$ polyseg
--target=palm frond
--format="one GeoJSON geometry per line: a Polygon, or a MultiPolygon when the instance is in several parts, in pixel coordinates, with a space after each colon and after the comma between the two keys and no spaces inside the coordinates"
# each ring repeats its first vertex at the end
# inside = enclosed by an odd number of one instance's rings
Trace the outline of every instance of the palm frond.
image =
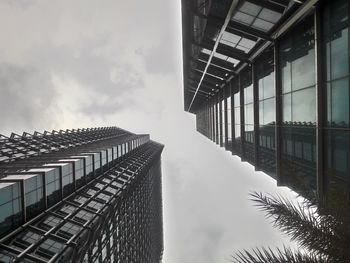
{"type": "Polygon", "coordinates": [[[251,199],[259,209],[265,213],[266,217],[272,219],[274,226],[278,228],[283,232],[290,236],[292,240],[295,240],[301,247],[313,252],[314,253],[319,256],[327,256],[335,262],[341,258],[348,257],[349,256],[348,247],[350,240],[349,230],[345,230],[345,225],[334,217],[329,215],[320,215],[315,212],[316,208],[305,201],[306,205],[302,203],[294,204],[290,201],[280,196],[274,197],[270,195],[268,196],[254,191],[251,195],[251,199]]]}
{"type": "Polygon", "coordinates": [[[293,251],[289,248],[284,247],[283,249],[277,249],[274,251],[270,248],[256,248],[251,251],[244,250],[235,254],[232,258],[232,262],[237,263],[331,263],[327,259],[323,259],[315,254],[301,254],[303,253],[293,251]]]}

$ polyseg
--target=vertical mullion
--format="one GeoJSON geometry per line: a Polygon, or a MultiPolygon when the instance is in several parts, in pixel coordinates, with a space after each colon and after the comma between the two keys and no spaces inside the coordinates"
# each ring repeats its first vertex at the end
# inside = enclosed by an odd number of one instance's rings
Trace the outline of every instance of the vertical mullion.
{"type": "Polygon", "coordinates": [[[231,150],[232,154],[234,154],[235,136],[235,110],[234,105],[234,90],[232,82],[235,79],[232,79],[229,83],[230,88],[231,102],[231,150]]]}
{"type": "Polygon", "coordinates": [[[241,135],[240,139],[241,147],[241,160],[244,161],[245,161],[244,147],[244,140],[245,130],[244,123],[245,125],[244,110],[244,89],[242,83],[242,72],[239,76],[239,81],[240,99],[240,125],[241,135]]]}
{"type": "Polygon", "coordinates": [[[218,92],[215,97],[215,111],[216,121],[215,125],[216,129],[216,134],[215,138],[216,136],[215,141],[217,145],[219,142],[219,120],[218,115],[219,117],[218,110],[218,92]]]}
{"type": "Polygon", "coordinates": [[[253,91],[253,95],[254,125],[254,158],[255,170],[259,170],[258,154],[259,136],[259,90],[257,76],[257,70],[256,63],[253,63],[252,68],[252,75],[253,91]]]}
{"type": "Polygon", "coordinates": [[[226,150],[228,143],[228,124],[227,107],[227,95],[229,92],[230,87],[229,86],[225,86],[224,91],[224,121],[225,125],[224,126],[225,135],[224,140],[224,146],[226,150]]]}
{"type": "Polygon", "coordinates": [[[324,187],[325,183],[324,166],[323,167],[324,159],[324,132],[323,128],[324,120],[324,103],[324,81],[323,77],[326,73],[324,69],[324,65],[322,57],[322,33],[321,8],[319,3],[316,7],[314,15],[315,37],[315,55],[316,77],[316,114],[316,167],[317,189],[317,196],[320,203],[322,206],[324,203],[324,187]]]}
{"type": "Polygon", "coordinates": [[[222,106],[223,90],[224,89],[221,89],[218,94],[219,100],[219,126],[220,133],[219,140],[220,138],[219,143],[220,147],[223,147],[223,125],[222,106]]]}
{"type": "Polygon", "coordinates": [[[279,45],[279,40],[276,40],[274,47],[274,60],[275,82],[275,99],[276,115],[275,138],[276,160],[276,173],[277,185],[283,185],[283,179],[281,175],[281,142],[282,144],[281,135],[282,110],[282,94],[281,89],[282,91],[281,72],[280,66],[279,45]]]}

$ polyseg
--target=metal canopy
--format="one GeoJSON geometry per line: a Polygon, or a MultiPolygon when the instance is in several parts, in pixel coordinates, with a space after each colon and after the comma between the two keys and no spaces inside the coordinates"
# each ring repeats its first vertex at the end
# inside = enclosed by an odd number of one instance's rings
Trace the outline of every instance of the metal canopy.
{"type": "Polygon", "coordinates": [[[184,82],[184,110],[194,113],[201,102],[205,101],[205,96],[210,97],[207,90],[221,88],[236,74],[242,70],[253,61],[263,51],[273,44],[274,39],[278,38],[304,15],[312,9],[318,0],[236,0],[210,1],[198,1],[182,0],[184,82]],[[201,94],[200,98],[196,98],[199,92],[201,94]]]}

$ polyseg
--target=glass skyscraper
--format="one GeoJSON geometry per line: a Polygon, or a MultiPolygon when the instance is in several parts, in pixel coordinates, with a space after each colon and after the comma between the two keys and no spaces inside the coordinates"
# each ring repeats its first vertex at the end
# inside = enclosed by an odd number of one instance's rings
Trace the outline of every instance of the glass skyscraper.
{"type": "Polygon", "coordinates": [[[135,262],[161,262],[163,247],[161,177],[161,154],[163,146],[151,140],[148,135],[137,135],[116,127],[97,128],[59,131],[18,135],[13,133],[10,137],[0,136],[0,262],[43,262],[135,262]]]}
{"type": "Polygon", "coordinates": [[[278,185],[286,185],[299,192],[315,195],[322,204],[333,202],[336,195],[340,202],[349,203],[350,189],[350,139],[349,100],[349,0],[307,0],[303,1],[289,0],[202,0],[194,1],[182,0],[184,91],[184,110],[196,115],[197,130],[217,144],[255,166],[257,171],[263,171],[277,180],[278,185]]]}

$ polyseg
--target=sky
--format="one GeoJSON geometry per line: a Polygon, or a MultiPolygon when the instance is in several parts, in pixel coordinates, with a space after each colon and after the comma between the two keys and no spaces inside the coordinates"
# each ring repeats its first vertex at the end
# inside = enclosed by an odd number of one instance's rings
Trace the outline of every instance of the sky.
{"type": "Polygon", "coordinates": [[[165,145],[162,157],[163,181],[164,237],[164,263],[208,262],[229,262],[230,255],[239,249],[260,246],[281,246],[289,243],[289,239],[279,233],[248,200],[250,191],[260,191],[270,193],[278,193],[295,198],[294,194],[286,188],[277,188],[274,180],[260,172],[255,172],[253,167],[220,148],[195,131],[195,116],[183,111],[181,16],[180,1],[168,0],[129,1],[111,0],[54,0],[50,1],[24,0],[0,0],[0,114],[1,122],[0,133],[8,136],[12,131],[16,133],[73,128],[108,126],[117,126],[136,133],[150,133],[152,139],[165,145]]]}

